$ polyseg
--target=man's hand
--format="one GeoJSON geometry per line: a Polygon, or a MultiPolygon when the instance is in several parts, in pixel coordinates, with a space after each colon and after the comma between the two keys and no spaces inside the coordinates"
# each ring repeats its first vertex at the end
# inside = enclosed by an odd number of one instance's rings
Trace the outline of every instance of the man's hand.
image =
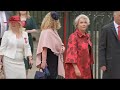
{"type": "Polygon", "coordinates": [[[106,71],[106,69],[107,71],[106,66],[103,66],[102,65],[101,70],[106,71]]]}

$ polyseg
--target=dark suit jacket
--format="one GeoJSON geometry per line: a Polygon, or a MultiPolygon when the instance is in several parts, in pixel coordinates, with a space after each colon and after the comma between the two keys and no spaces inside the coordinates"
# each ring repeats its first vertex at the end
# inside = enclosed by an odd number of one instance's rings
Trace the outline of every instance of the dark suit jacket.
{"type": "MultiPolygon", "coordinates": [[[[13,12],[11,11],[5,11],[5,13],[7,21],[9,20],[9,19],[13,14],[13,12]]],[[[1,30],[1,23],[0,25],[0,32],[1,30]]],[[[1,37],[0,39],[0,45],[1,43],[1,37]]],[[[8,28],[8,23],[7,25],[7,30],[8,28]]]]}
{"type": "MultiPolygon", "coordinates": [[[[13,12],[11,11],[5,11],[5,13],[7,21],[8,21],[11,16],[13,15],[13,12]]],[[[7,27],[8,29],[8,24],[7,27]]],[[[0,29],[1,31],[1,27],[0,29]]]]}
{"type": "Polygon", "coordinates": [[[114,23],[113,22],[109,24],[104,26],[102,29],[101,34],[100,32],[99,47],[99,59],[100,67],[102,66],[106,66],[107,68],[107,70],[103,72],[103,78],[112,79],[118,78],[117,79],[119,78],[120,80],[120,41],[118,40],[118,36],[115,29],[114,23]]]}
{"type": "MultiPolygon", "coordinates": [[[[9,20],[9,19],[13,14],[13,12],[11,11],[5,11],[5,13],[7,21],[9,20]]],[[[8,26],[7,27],[8,29],[8,26]]]]}

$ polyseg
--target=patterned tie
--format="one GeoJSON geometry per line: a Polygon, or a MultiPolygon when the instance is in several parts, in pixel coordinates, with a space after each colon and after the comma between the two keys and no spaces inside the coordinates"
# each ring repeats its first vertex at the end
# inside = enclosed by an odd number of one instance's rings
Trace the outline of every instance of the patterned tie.
{"type": "Polygon", "coordinates": [[[120,41],[120,24],[118,27],[118,38],[120,41]]]}

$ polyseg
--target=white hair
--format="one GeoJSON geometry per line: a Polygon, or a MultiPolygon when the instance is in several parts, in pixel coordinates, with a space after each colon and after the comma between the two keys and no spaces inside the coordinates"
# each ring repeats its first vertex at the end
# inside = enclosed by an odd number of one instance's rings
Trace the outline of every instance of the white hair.
{"type": "Polygon", "coordinates": [[[77,16],[75,20],[74,21],[74,27],[76,28],[78,24],[80,18],[85,19],[88,25],[90,24],[90,20],[89,20],[88,16],[87,16],[83,14],[82,14],[78,16],[77,16]]]}
{"type": "Polygon", "coordinates": [[[115,11],[113,13],[114,16],[117,15],[118,12],[120,12],[120,11],[115,11]]]}

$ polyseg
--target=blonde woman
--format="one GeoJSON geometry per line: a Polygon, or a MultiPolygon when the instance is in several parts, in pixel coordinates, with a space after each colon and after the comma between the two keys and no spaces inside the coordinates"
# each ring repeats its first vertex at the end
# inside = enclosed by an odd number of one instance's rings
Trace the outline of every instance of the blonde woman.
{"type": "Polygon", "coordinates": [[[20,21],[20,17],[18,16],[12,16],[11,18],[10,16],[9,23],[9,30],[4,33],[1,44],[0,49],[0,61],[3,62],[3,66],[6,79],[26,79],[26,74],[24,62],[23,57],[24,59],[24,55],[26,59],[28,56],[29,60],[29,63],[32,64],[33,64],[32,54],[31,51],[29,43],[28,36],[27,32],[22,31],[22,27],[20,21]]]}
{"type": "Polygon", "coordinates": [[[90,40],[90,36],[86,31],[90,23],[90,21],[88,17],[86,15],[82,14],[78,16],[77,16],[75,20],[75,32],[70,35],[68,41],[68,46],[66,55],[65,64],[65,70],[66,76],[65,74],[66,79],[92,79],[93,77],[92,78],[91,66],[93,63],[92,48],[92,44],[90,40]]]}
{"type": "MultiPolygon", "coordinates": [[[[37,25],[33,17],[31,16],[30,15],[29,11],[17,11],[17,15],[21,17],[20,18],[22,25],[27,33],[28,33],[29,41],[29,42],[31,49],[33,55],[34,47],[33,42],[33,38],[31,34],[37,32],[37,25]]],[[[29,64],[28,60],[24,59],[25,63],[26,71],[27,77],[28,75],[28,70],[31,69],[31,65],[29,64]]]]}
{"type": "Polygon", "coordinates": [[[41,31],[42,29],[40,36],[38,45],[37,49],[36,66],[39,68],[45,69],[43,68],[48,67],[49,73],[50,71],[50,76],[46,78],[51,79],[57,79],[55,78],[60,77],[64,78],[65,76],[65,74],[63,64],[63,53],[65,49],[64,44],[63,44],[61,39],[58,34],[57,30],[59,30],[61,26],[60,24],[59,17],[58,13],[53,11],[51,12],[49,12],[44,18],[41,25],[41,31]]]}

